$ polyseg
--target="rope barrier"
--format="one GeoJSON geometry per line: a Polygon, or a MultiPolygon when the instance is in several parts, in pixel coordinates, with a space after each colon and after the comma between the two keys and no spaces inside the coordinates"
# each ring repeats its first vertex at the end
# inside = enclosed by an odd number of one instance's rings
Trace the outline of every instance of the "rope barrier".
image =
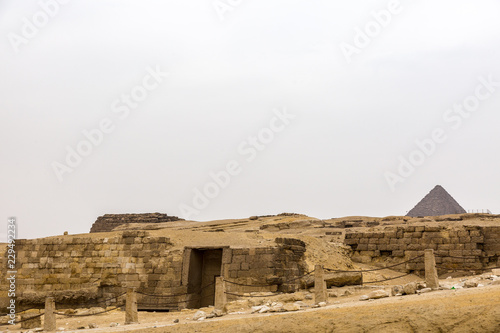
{"type": "MultiPolygon", "coordinates": [[[[14,324],[19,324],[26,321],[34,319],[40,317],[44,315],[44,313],[43,313],[27,318],[17,321],[14,322],[14,324]]],[[[0,324],[0,326],[12,325],[9,323],[3,323],[5,324],[0,324]]]]}
{"type": "Polygon", "coordinates": [[[201,288],[198,292],[186,293],[179,294],[165,295],[158,295],[150,294],[142,292],[136,291],[136,293],[146,296],[158,298],[165,298],[174,297],[191,295],[199,293],[211,286],[215,284],[215,282],[213,282],[201,288]]]}
{"type": "Polygon", "coordinates": [[[331,272],[347,273],[346,272],[356,273],[360,273],[377,271],[386,269],[402,265],[413,261],[424,256],[425,255],[421,255],[416,257],[415,257],[406,261],[396,264],[380,268],[367,270],[348,271],[346,270],[338,270],[326,268],[324,269],[331,272]]]}
{"type": "Polygon", "coordinates": [[[463,268],[452,267],[448,267],[440,265],[436,265],[436,268],[451,270],[456,270],[454,271],[461,270],[478,271],[483,271],[495,269],[499,269],[500,267],[482,268],[481,269],[469,268],[461,267],[463,268]]]}
{"type": "Polygon", "coordinates": [[[127,294],[125,293],[127,292],[123,293],[117,296],[113,297],[97,302],[96,304],[99,304],[104,303],[111,300],[116,299],[116,300],[121,297],[127,294]]]}
{"type": "MultiPolygon", "coordinates": [[[[261,284],[257,285],[257,284],[252,285],[248,284],[244,284],[233,281],[228,280],[224,279],[225,282],[235,285],[247,287],[267,287],[271,286],[278,285],[278,284],[267,284],[265,285],[261,284]]],[[[313,273],[316,270],[313,270],[301,276],[287,280],[280,282],[279,284],[285,284],[298,280],[307,276],[313,273]]]]}
{"type": "Polygon", "coordinates": [[[226,292],[225,293],[225,294],[240,297],[249,297],[253,298],[258,297],[270,297],[279,295],[282,293],[274,293],[270,295],[242,295],[234,293],[226,292]]]}
{"type": "Polygon", "coordinates": [[[69,317],[84,317],[98,315],[105,313],[110,312],[114,310],[121,308],[119,307],[114,307],[114,308],[102,311],[97,313],[85,314],[67,314],[58,312],[54,312],[55,314],[64,316],[69,317]]]}
{"type": "Polygon", "coordinates": [[[174,302],[160,304],[163,306],[176,305],[183,303],[190,302],[194,302],[202,300],[202,299],[214,296],[216,294],[211,294],[209,295],[208,295],[200,297],[201,298],[187,300],[174,302]]]}
{"type": "Polygon", "coordinates": [[[449,258],[466,259],[486,259],[495,258],[499,258],[499,256],[475,256],[471,255],[465,256],[447,256],[435,255],[442,258],[449,258]]]}
{"type": "MultiPolygon", "coordinates": [[[[16,314],[20,314],[27,311],[32,310],[38,309],[38,310],[42,309],[37,306],[30,308],[19,311],[16,311],[16,314]]],[[[1,316],[1,317],[10,315],[8,313],[1,316]]]]}
{"type": "Polygon", "coordinates": [[[363,282],[363,285],[366,284],[378,283],[382,282],[389,281],[404,277],[412,274],[413,273],[408,273],[397,277],[381,280],[377,281],[363,282]]]}

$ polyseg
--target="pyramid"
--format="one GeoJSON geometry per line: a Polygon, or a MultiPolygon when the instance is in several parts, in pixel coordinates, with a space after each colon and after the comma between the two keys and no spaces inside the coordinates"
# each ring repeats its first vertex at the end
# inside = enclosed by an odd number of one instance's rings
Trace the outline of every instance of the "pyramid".
{"type": "Polygon", "coordinates": [[[442,187],[442,186],[438,185],[428,193],[413,209],[408,212],[407,216],[413,217],[424,216],[435,216],[453,214],[461,214],[466,212],[450,194],[442,187]]]}

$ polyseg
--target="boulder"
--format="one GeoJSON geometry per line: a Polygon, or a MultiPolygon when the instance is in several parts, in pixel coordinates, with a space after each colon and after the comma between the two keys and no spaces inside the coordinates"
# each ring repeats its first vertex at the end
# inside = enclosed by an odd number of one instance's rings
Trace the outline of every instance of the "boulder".
{"type": "Polygon", "coordinates": [[[432,291],[432,288],[425,288],[418,290],[418,293],[427,293],[432,291]]]}
{"type": "Polygon", "coordinates": [[[413,282],[406,284],[403,287],[403,293],[407,295],[411,295],[416,294],[417,288],[417,283],[413,282]]]}
{"type": "Polygon", "coordinates": [[[464,288],[474,288],[478,286],[478,282],[474,280],[469,280],[471,281],[465,281],[464,284],[464,288]]]}
{"type": "Polygon", "coordinates": [[[192,319],[195,321],[202,320],[206,319],[207,315],[204,311],[197,311],[194,315],[192,319]]]}
{"type": "Polygon", "coordinates": [[[376,290],[369,293],[368,296],[369,299],[378,299],[388,297],[390,296],[389,293],[382,289],[380,290],[376,290]]]}
{"type": "Polygon", "coordinates": [[[392,287],[391,292],[392,296],[401,295],[403,295],[404,291],[404,289],[402,285],[397,285],[392,287]]]}

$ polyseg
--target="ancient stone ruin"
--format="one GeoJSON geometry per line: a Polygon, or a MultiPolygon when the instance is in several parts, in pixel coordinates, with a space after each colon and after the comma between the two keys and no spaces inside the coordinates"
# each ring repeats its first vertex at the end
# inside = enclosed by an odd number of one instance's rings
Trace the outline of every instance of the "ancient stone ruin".
{"type": "Polygon", "coordinates": [[[462,214],[467,213],[450,194],[441,186],[437,185],[434,189],[429,192],[413,209],[408,212],[407,216],[413,217],[436,216],[454,214],[462,214]]]}
{"type": "MultiPolygon", "coordinates": [[[[478,273],[488,268],[500,266],[500,216],[489,214],[463,214],[421,218],[395,216],[383,218],[361,217],[336,218],[323,220],[298,214],[255,216],[251,218],[204,222],[184,221],[162,214],[148,214],[103,215],[93,224],[93,233],[78,235],[67,235],[16,241],[18,285],[17,302],[22,307],[42,307],[46,297],[54,297],[58,309],[70,308],[119,305],[118,299],[130,288],[136,289],[138,309],[171,311],[215,305],[215,278],[222,277],[226,284],[227,297],[229,301],[251,293],[288,293],[315,286],[315,277],[308,274],[318,266],[324,266],[326,286],[331,287],[363,283],[363,276],[354,269],[353,261],[380,267],[392,266],[395,271],[424,276],[424,252],[429,249],[434,251],[438,272],[445,275],[451,272],[478,273]],[[158,229],[139,230],[152,224],[158,225],[158,229]],[[344,275],[340,276],[334,270],[339,270],[344,275]]],[[[0,278],[0,301],[8,300],[6,271],[2,270],[0,278]]],[[[5,254],[0,261],[1,267],[6,267],[5,254]]],[[[0,251],[7,252],[4,243],[0,251]]]]}
{"type": "Polygon", "coordinates": [[[148,213],[144,214],[106,214],[97,218],[95,222],[92,226],[90,230],[91,233],[100,232],[107,232],[111,231],[117,227],[125,224],[134,223],[150,224],[177,221],[184,220],[174,216],[168,216],[167,214],[155,213],[148,213]]]}

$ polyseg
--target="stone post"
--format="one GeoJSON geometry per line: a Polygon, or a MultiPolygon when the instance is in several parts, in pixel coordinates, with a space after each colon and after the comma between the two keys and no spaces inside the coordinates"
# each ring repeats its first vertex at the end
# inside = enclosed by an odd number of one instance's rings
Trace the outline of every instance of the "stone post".
{"type": "Polygon", "coordinates": [[[324,273],[323,266],[321,265],[315,265],[315,272],[314,279],[315,277],[314,292],[314,303],[317,304],[321,302],[327,302],[328,300],[326,282],[324,279],[324,273]]]}
{"type": "Polygon", "coordinates": [[[134,289],[132,288],[128,288],[127,291],[126,298],[126,302],[125,311],[126,309],[125,318],[125,324],[139,323],[138,322],[137,297],[137,296],[134,289]]]}
{"type": "Polygon", "coordinates": [[[436,268],[435,258],[433,249],[429,249],[425,250],[425,276],[426,286],[429,288],[435,289],[439,288],[439,283],[438,276],[436,268]]]}
{"type": "Polygon", "coordinates": [[[218,276],[220,277],[216,277],[215,288],[215,292],[214,307],[217,311],[218,310],[224,311],[225,307],[227,301],[225,291],[226,293],[225,286],[225,282],[223,278],[223,277],[218,276]]]}
{"type": "Polygon", "coordinates": [[[56,324],[55,305],[55,301],[53,297],[48,297],[47,299],[46,297],[44,316],[44,325],[43,330],[46,331],[55,331],[56,329],[56,324]]]}

